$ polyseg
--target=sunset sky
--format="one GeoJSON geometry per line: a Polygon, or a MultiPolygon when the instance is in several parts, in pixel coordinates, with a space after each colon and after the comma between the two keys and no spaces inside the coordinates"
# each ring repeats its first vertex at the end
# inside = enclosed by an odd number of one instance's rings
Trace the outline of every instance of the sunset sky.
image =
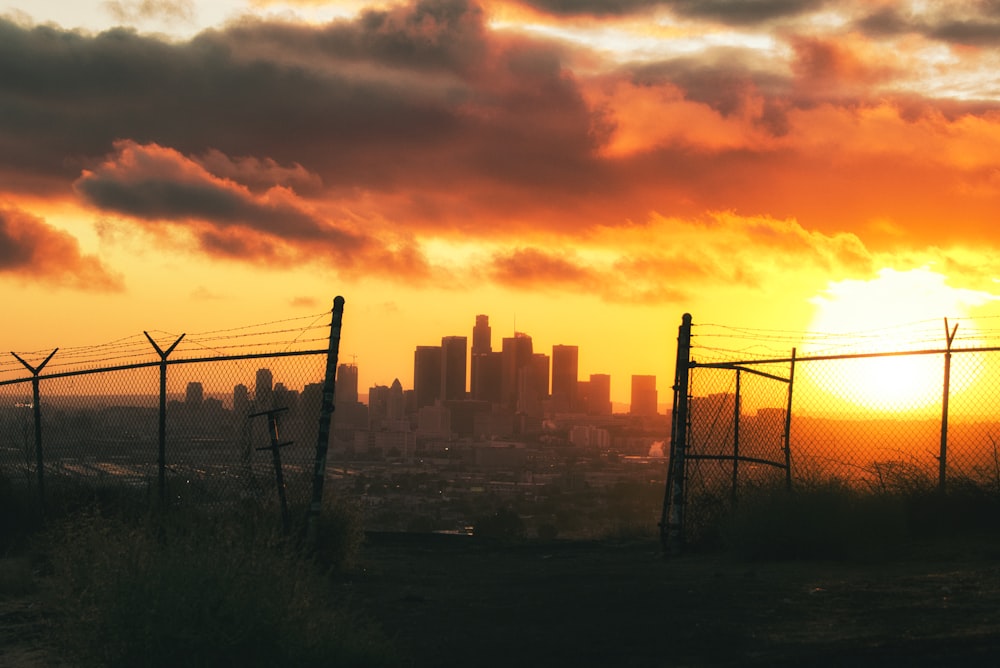
{"type": "Polygon", "coordinates": [[[685,311],[701,322],[771,330],[866,329],[890,322],[1000,315],[1000,232],[1000,2],[762,0],[527,0],[523,2],[432,0],[405,3],[146,0],[0,2],[0,278],[5,304],[2,350],[27,351],[95,344],[153,329],[181,334],[323,312],[338,293],[346,299],[341,361],[357,360],[361,385],[412,383],[413,348],[471,332],[476,313],[490,315],[495,348],[516,329],[533,335],[536,351],[550,353],[553,344],[579,344],[581,377],[610,372],[615,401],[627,401],[631,374],[657,374],[661,401],[667,401],[678,324],[685,311]]]}

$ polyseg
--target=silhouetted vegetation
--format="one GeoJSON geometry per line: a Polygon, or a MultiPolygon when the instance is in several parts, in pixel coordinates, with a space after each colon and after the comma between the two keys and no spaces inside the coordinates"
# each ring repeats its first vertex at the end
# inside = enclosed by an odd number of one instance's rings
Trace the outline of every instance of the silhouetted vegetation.
{"type": "MultiPolygon", "coordinates": [[[[50,613],[51,645],[74,666],[323,666],[332,665],[377,666],[396,663],[390,646],[376,626],[351,612],[338,588],[357,560],[364,535],[359,513],[349,506],[330,503],[323,509],[310,541],[301,522],[285,537],[273,507],[250,502],[222,509],[186,506],[161,513],[123,491],[57,485],[43,524],[40,513],[17,514],[15,509],[36,507],[30,488],[1,484],[4,551],[8,555],[0,572],[0,594],[10,596],[36,591],[45,596],[50,613]]],[[[303,509],[295,509],[295,517],[304,518],[303,509]]]]}
{"type": "Polygon", "coordinates": [[[988,537],[1000,531],[1000,492],[966,479],[953,479],[944,493],[929,481],[908,478],[898,484],[861,487],[836,479],[799,484],[790,492],[781,487],[758,489],[743,495],[734,509],[716,497],[699,499],[699,520],[692,532],[694,546],[720,546],[743,559],[880,559],[896,555],[916,543],[932,541],[988,537]]]}
{"type": "Polygon", "coordinates": [[[493,512],[476,519],[474,525],[473,534],[478,537],[508,541],[514,541],[525,540],[527,533],[525,523],[517,512],[511,508],[499,508],[493,512]]]}
{"type": "MultiPolygon", "coordinates": [[[[62,623],[56,636],[69,655],[84,663],[111,666],[239,666],[385,665],[391,661],[381,634],[337,604],[337,591],[324,569],[270,532],[250,532],[238,524],[190,522],[175,517],[134,524],[87,511],[62,522],[46,536],[62,623]]],[[[342,560],[343,549],[336,550],[335,557],[342,560]]]]}

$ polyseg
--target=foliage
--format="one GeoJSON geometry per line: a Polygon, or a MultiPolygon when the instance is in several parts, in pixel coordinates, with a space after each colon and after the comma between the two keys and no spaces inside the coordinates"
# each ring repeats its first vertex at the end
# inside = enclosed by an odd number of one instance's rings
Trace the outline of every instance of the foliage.
{"type": "Polygon", "coordinates": [[[739,556],[752,559],[863,559],[880,557],[904,544],[908,529],[905,496],[867,493],[833,479],[825,483],[788,492],[782,488],[770,488],[741,499],[737,508],[721,521],[719,532],[723,544],[739,556]]]}
{"type": "MultiPolygon", "coordinates": [[[[108,666],[250,666],[389,665],[393,659],[380,633],[336,604],[335,582],[314,559],[307,559],[277,532],[268,530],[249,512],[244,522],[192,515],[153,517],[137,522],[106,516],[97,510],[76,514],[46,533],[47,552],[51,555],[56,603],[63,621],[57,637],[69,654],[81,663],[108,666]]],[[[322,553],[334,554],[329,561],[344,563],[340,548],[329,552],[338,521],[330,520],[322,553]]]]}
{"type": "Polygon", "coordinates": [[[514,509],[506,507],[495,510],[490,514],[477,518],[474,523],[473,535],[481,537],[506,541],[516,541],[523,540],[527,534],[526,525],[520,516],[514,509]]]}

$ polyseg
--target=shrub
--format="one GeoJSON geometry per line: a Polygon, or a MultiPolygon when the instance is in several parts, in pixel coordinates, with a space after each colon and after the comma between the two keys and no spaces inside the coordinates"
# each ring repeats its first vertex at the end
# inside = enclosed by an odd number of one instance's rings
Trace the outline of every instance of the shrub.
{"type": "Polygon", "coordinates": [[[483,516],[475,520],[473,531],[474,536],[507,541],[516,541],[524,539],[527,533],[525,524],[517,512],[510,508],[501,508],[488,515],[483,516]]]}
{"type": "Polygon", "coordinates": [[[260,532],[248,538],[247,528],[233,523],[212,525],[201,517],[189,522],[175,516],[135,524],[88,511],[58,526],[48,535],[58,606],[63,621],[58,636],[71,656],[83,663],[110,666],[252,666],[387,665],[393,660],[379,632],[331,603],[335,591],[329,578],[311,561],[304,559],[272,533],[260,532]]]}
{"type": "Polygon", "coordinates": [[[793,559],[864,559],[881,557],[904,542],[907,534],[906,507],[901,497],[860,492],[834,479],[825,484],[791,492],[780,489],[763,490],[740,501],[739,506],[720,526],[721,537],[725,546],[744,558],[793,559]]]}

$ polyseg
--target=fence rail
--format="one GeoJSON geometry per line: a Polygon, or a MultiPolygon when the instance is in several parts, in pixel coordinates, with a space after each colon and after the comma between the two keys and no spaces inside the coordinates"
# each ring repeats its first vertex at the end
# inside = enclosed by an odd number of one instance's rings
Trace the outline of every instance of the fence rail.
{"type": "Polygon", "coordinates": [[[0,480],[36,489],[40,511],[63,488],[128,490],[161,505],[193,503],[229,505],[245,499],[284,499],[318,508],[326,465],[326,442],[331,418],[343,299],[336,298],[333,310],[318,315],[228,330],[178,336],[161,332],[128,338],[100,346],[29,353],[11,353],[12,360],[0,360],[0,480]],[[290,446],[271,454],[272,426],[290,446]],[[282,409],[274,425],[253,414],[282,409]],[[169,339],[173,345],[163,348],[155,338],[169,339]]]}
{"type": "Polygon", "coordinates": [[[661,519],[661,535],[666,551],[676,551],[684,542],[688,513],[715,513],[721,503],[733,507],[748,489],[769,486],[793,487],[809,482],[835,480],[877,492],[935,489],[943,493],[951,485],[968,485],[1000,491],[1000,349],[980,333],[957,339],[960,323],[946,323],[939,347],[928,346],[926,329],[907,338],[905,330],[855,337],[862,347],[882,346],[882,350],[861,350],[844,335],[815,338],[783,332],[735,331],[715,325],[697,327],[686,313],[679,327],[668,476],[661,519]],[[774,354],[774,341],[792,344],[787,354],[774,354]],[[744,348],[725,348],[719,342],[727,335],[744,348]],[[766,349],[751,356],[747,350],[766,349]]]}

